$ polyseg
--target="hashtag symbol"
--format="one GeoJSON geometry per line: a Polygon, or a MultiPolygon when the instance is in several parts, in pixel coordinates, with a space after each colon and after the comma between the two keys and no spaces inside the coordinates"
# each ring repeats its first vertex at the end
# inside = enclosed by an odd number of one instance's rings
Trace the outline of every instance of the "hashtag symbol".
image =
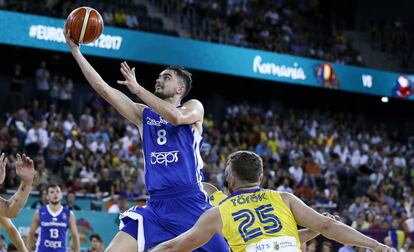
{"type": "Polygon", "coordinates": [[[37,25],[32,25],[30,28],[29,32],[29,36],[32,37],[36,37],[37,33],[37,25]]]}

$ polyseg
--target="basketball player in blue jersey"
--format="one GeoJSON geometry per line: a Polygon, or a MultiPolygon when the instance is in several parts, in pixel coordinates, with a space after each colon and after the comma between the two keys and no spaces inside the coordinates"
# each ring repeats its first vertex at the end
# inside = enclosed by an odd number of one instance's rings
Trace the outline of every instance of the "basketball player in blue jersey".
{"type": "MultiPolygon", "coordinates": [[[[126,80],[117,82],[122,85],[126,85],[130,91],[141,99],[146,105],[135,103],[124,94],[108,85],[82,55],[78,46],[69,38],[69,30],[65,35],[68,46],[86,78],[95,91],[114,107],[117,111],[132,123],[138,127],[142,141],[145,164],[145,181],[150,197],[145,208],[134,207],[121,215],[120,231],[111,242],[106,251],[140,252],[145,251],[164,241],[175,237],[191,228],[201,214],[211,207],[208,203],[208,197],[202,189],[201,183],[203,162],[200,155],[200,148],[202,141],[202,127],[204,112],[202,104],[198,101],[193,99],[181,104],[181,100],[191,89],[191,74],[182,67],[169,67],[160,73],[155,84],[155,93],[150,92],[137,83],[135,76],[135,69],[128,66],[124,61],[121,65],[121,72],[126,80]]],[[[197,251],[221,252],[228,251],[228,247],[222,236],[218,235],[213,237],[211,241],[197,251]]]]}
{"type": "Polygon", "coordinates": [[[61,204],[62,194],[60,187],[57,185],[49,185],[47,189],[49,202],[48,205],[42,207],[35,212],[29,232],[28,240],[29,250],[33,249],[33,245],[35,238],[35,233],[40,225],[40,230],[36,245],[36,252],[67,252],[66,239],[67,230],[70,229],[73,243],[73,252],[80,252],[80,244],[76,221],[74,214],[68,208],[64,208],[61,204]]]}

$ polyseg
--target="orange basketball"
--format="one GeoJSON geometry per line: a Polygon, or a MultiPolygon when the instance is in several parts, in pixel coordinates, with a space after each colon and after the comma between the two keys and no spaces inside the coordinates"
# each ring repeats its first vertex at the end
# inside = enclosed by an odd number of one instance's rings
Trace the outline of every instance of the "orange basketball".
{"type": "Polygon", "coordinates": [[[92,42],[96,40],[101,34],[103,30],[103,20],[99,12],[92,8],[88,7],[79,7],[72,11],[69,15],[66,21],[65,29],[69,29],[70,33],[70,37],[78,44],[87,44],[92,42]]]}

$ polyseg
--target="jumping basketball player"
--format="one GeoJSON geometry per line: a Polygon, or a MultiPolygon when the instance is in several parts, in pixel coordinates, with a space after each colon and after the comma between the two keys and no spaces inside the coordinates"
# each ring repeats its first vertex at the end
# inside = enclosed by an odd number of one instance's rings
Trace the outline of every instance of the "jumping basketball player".
{"type": "MultiPolygon", "coordinates": [[[[192,82],[191,74],[182,67],[172,66],[161,72],[156,80],[154,93],[150,92],[137,83],[135,76],[135,69],[128,66],[126,62],[121,63],[121,72],[126,80],[117,82],[122,85],[126,85],[130,91],[141,99],[146,105],[135,103],[124,94],[108,85],[82,55],[78,46],[70,38],[69,30],[65,35],[68,46],[86,78],[95,91],[114,107],[118,112],[138,127],[142,141],[143,150],[145,161],[145,178],[147,190],[150,194],[146,208],[134,207],[121,215],[121,229],[109,245],[106,251],[124,251],[129,252],[144,251],[164,241],[175,237],[191,228],[201,214],[211,207],[208,203],[208,198],[201,186],[203,161],[201,160],[200,149],[202,138],[202,127],[204,112],[202,104],[198,101],[193,99],[181,104],[182,99],[190,92],[192,82]]],[[[206,251],[217,252],[228,251],[228,246],[222,237],[218,235],[198,251],[206,251]]]]}

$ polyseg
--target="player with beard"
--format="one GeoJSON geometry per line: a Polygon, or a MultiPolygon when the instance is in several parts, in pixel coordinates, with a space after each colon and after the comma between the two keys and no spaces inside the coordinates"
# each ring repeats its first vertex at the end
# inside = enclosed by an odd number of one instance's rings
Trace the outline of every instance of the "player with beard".
{"type": "MultiPolygon", "coordinates": [[[[207,209],[211,208],[201,183],[203,163],[200,153],[200,149],[202,142],[202,128],[204,113],[203,105],[195,98],[181,104],[182,99],[189,93],[192,83],[191,73],[179,66],[170,66],[161,72],[155,82],[155,92],[151,93],[138,83],[135,76],[135,68],[130,68],[126,62],[121,63],[120,70],[125,79],[117,84],[124,85],[147,105],[135,103],[123,93],[107,84],[85,58],[81,53],[78,45],[71,40],[68,31],[65,35],[68,46],[86,78],[94,90],[108,102],[122,115],[137,127],[140,133],[145,163],[145,184],[150,195],[145,208],[139,207],[133,207],[121,215],[120,230],[110,244],[106,251],[140,252],[147,250],[164,241],[175,237],[188,230],[207,209]]],[[[216,235],[210,241],[197,251],[220,252],[228,251],[228,247],[222,236],[216,235]]]]}
{"type": "Polygon", "coordinates": [[[42,207],[35,212],[29,232],[28,242],[30,252],[35,239],[35,233],[40,225],[40,230],[36,245],[36,251],[47,252],[67,252],[66,243],[66,238],[67,230],[70,229],[73,243],[73,251],[78,252],[80,251],[80,245],[79,236],[77,228],[76,219],[72,211],[67,208],[65,208],[61,205],[62,195],[61,188],[57,185],[49,185],[47,189],[47,195],[49,202],[47,205],[42,207]]]}

